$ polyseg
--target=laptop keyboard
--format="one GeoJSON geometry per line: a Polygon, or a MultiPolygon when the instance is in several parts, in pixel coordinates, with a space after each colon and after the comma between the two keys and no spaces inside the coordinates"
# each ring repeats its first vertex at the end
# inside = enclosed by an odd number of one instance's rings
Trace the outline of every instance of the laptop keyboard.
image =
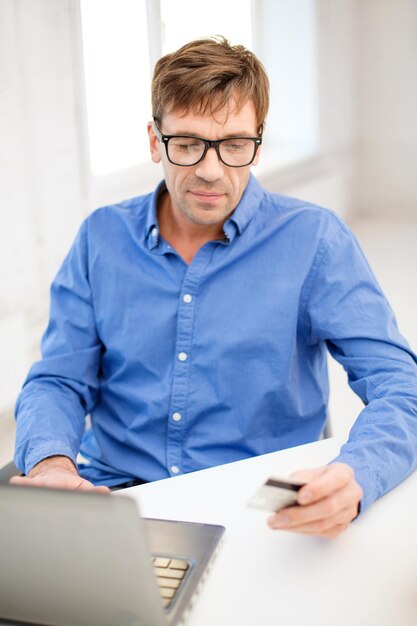
{"type": "Polygon", "coordinates": [[[157,580],[164,608],[169,608],[177,593],[181,586],[181,584],[191,566],[191,563],[187,561],[178,559],[172,559],[155,555],[152,559],[153,567],[157,580]]]}

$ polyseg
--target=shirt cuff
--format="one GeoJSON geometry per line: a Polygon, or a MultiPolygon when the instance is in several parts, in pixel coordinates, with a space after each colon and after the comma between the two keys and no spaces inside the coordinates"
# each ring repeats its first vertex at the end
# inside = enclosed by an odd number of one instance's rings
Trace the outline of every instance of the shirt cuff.
{"type": "Polygon", "coordinates": [[[32,441],[30,445],[24,450],[17,448],[14,459],[16,466],[26,475],[28,475],[32,468],[41,461],[49,457],[56,456],[63,456],[67,457],[73,462],[75,467],[77,467],[76,456],[77,456],[68,444],[58,440],[54,441],[53,440],[46,443],[38,444],[32,441]]]}
{"type": "Polygon", "coordinates": [[[332,460],[330,464],[335,463],[344,463],[348,465],[353,469],[356,482],[359,484],[363,491],[363,495],[360,502],[358,517],[364,513],[369,507],[380,495],[378,486],[375,480],[374,475],[366,465],[364,465],[363,460],[358,459],[354,454],[347,452],[341,452],[336,458],[332,460]]]}

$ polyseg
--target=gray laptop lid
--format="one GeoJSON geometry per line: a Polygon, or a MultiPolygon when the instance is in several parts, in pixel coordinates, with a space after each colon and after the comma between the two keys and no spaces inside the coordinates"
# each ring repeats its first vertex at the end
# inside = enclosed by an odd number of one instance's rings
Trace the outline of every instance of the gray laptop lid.
{"type": "MultiPolygon", "coordinates": [[[[176,623],[185,607],[185,601],[179,601],[174,611],[167,613],[163,610],[151,564],[148,546],[149,536],[154,552],[177,555],[178,547],[170,543],[171,528],[181,528],[182,524],[167,522],[162,533],[161,521],[156,520],[154,529],[152,520],[140,520],[136,503],[129,498],[89,493],[6,486],[0,486],[0,619],[26,623],[59,626],[163,626],[169,623],[176,623]],[[162,544],[158,546],[158,534],[162,536],[162,544]]],[[[204,562],[208,563],[224,530],[220,527],[211,527],[214,531],[202,542],[207,545],[202,551],[204,562]]],[[[202,574],[198,556],[191,579],[196,585],[202,574]]],[[[184,534],[179,547],[181,556],[195,557],[187,550],[184,534]]],[[[204,537],[206,525],[190,525],[195,529],[200,526],[204,537]]],[[[196,533],[193,539],[194,547],[201,543],[196,533]]]]}

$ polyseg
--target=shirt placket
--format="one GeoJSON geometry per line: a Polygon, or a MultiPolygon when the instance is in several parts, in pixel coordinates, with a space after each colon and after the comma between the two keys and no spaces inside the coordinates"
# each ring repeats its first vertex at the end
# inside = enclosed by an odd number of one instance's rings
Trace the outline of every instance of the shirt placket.
{"type": "Polygon", "coordinates": [[[168,419],[167,442],[167,468],[171,476],[177,475],[184,471],[182,456],[187,420],[187,407],[189,392],[189,384],[192,367],[193,353],[194,320],[200,284],[204,271],[210,260],[216,246],[212,243],[201,248],[188,268],[183,281],[179,297],[177,322],[176,345],[175,350],[171,399],[168,419]]]}

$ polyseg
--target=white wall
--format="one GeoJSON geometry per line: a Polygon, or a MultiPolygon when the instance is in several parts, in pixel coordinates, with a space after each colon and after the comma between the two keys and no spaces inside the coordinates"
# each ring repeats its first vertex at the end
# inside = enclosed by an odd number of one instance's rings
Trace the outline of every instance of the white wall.
{"type": "Polygon", "coordinates": [[[417,4],[416,0],[367,0],[358,4],[359,30],[359,47],[361,51],[361,63],[359,67],[360,147],[355,207],[358,213],[369,216],[384,216],[391,215],[417,218],[417,4]]]}
{"type": "Polygon", "coordinates": [[[86,204],[82,128],[77,107],[78,63],[75,3],[70,0],[0,0],[0,304],[0,413],[11,406],[27,369],[37,352],[40,331],[46,320],[49,284],[79,225],[86,204]]]}
{"type": "MultiPolygon", "coordinates": [[[[358,0],[317,0],[313,4],[315,13],[316,47],[314,54],[316,64],[318,129],[318,144],[311,155],[297,164],[281,168],[265,175],[259,177],[270,189],[309,200],[336,210],[341,216],[347,216],[354,203],[353,196],[355,169],[359,137],[357,102],[358,32],[358,0]]],[[[286,99],[287,93],[281,93],[274,81],[274,67],[279,61],[280,40],[274,36],[281,6],[285,4],[295,4],[288,0],[262,0],[261,25],[270,35],[260,46],[260,55],[270,73],[272,86],[271,95],[274,100],[286,99]]],[[[295,62],[291,70],[295,73],[299,70],[295,62]]],[[[293,37],[302,37],[302,33],[294,32],[293,37]]],[[[295,44],[302,46],[302,38],[295,44]]]]}
{"type": "MultiPolygon", "coordinates": [[[[262,178],[271,188],[311,200],[334,209],[347,218],[359,216],[382,218],[393,215],[398,219],[417,219],[417,1],[411,0],[316,0],[317,55],[320,128],[320,146],[317,154],[299,167],[287,168],[262,178]]],[[[273,32],[274,24],[271,18],[279,5],[287,0],[264,0],[262,18],[269,21],[269,29],[273,32]]],[[[267,65],[273,72],[275,42],[265,44],[267,65]]]]}

